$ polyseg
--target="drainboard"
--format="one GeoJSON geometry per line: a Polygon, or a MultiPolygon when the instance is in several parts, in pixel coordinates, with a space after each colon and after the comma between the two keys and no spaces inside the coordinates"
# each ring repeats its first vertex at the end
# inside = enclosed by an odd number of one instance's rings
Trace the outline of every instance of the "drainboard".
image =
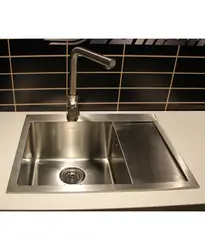
{"type": "Polygon", "coordinates": [[[77,122],[66,122],[63,116],[47,115],[30,115],[26,117],[9,181],[8,185],[7,192],[17,193],[22,192],[28,193],[61,192],[91,192],[157,190],[195,188],[199,187],[195,179],[183,160],[171,143],[162,129],[154,115],[100,115],[90,114],[77,122]]]}

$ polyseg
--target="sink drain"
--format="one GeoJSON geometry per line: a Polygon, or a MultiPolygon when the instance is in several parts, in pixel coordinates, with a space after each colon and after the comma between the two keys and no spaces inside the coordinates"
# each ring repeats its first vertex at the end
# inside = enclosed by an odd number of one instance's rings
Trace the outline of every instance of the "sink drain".
{"type": "Polygon", "coordinates": [[[81,183],[84,179],[85,178],[85,174],[81,169],[77,168],[65,168],[67,169],[63,169],[60,173],[60,178],[64,183],[71,184],[77,184],[81,183]]]}

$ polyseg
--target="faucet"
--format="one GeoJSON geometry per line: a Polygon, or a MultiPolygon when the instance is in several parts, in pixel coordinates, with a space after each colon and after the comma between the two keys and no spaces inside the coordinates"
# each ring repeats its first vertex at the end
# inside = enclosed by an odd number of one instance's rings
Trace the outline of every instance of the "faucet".
{"type": "Polygon", "coordinates": [[[70,70],[70,88],[69,95],[67,95],[67,101],[66,105],[67,113],[67,120],[70,121],[77,121],[80,114],[79,112],[78,105],[78,97],[76,94],[77,72],[77,62],[78,56],[82,56],[87,58],[100,64],[104,65],[106,69],[110,69],[114,67],[116,65],[116,61],[115,60],[96,53],[92,51],[85,49],[81,47],[75,47],[71,52],[70,59],[71,57],[70,70]]]}

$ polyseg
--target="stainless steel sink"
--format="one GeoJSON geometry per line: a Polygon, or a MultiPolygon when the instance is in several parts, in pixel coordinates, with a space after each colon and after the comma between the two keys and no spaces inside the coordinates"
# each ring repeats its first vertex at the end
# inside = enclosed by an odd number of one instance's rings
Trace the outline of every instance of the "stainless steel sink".
{"type": "Polygon", "coordinates": [[[90,114],[85,114],[80,117],[79,122],[67,122],[63,115],[28,115],[25,121],[8,185],[7,192],[31,192],[35,193],[54,192],[92,192],[115,191],[157,190],[171,189],[194,188],[199,187],[196,181],[180,155],[178,154],[162,129],[154,115],[140,114],[135,115],[115,114],[110,115],[90,114]]]}
{"type": "Polygon", "coordinates": [[[61,186],[65,184],[100,184],[129,183],[130,181],[127,168],[123,158],[122,153],[118,146],[115,130],[111,123],[102,123],[98,122],[94,123],[84,122],[86,123],[66,122],[31,122],[28,133],[25,149],[17,182],[18,185],[48,185],[61,186]],[[120,178],[115,174],[118,170],[121,174],[120,178]]]}

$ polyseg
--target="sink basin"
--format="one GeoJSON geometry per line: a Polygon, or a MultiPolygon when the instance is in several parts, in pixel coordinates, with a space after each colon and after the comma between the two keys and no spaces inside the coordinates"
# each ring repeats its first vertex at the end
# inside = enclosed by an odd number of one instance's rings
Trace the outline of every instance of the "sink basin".
{"type": "Polygon", "coordinates": [[[8,185],[7,192],[17,193],[22,192],[35,193],[54,192],[93,192],[116,191],[157,190],[191,188],[195,188],[199,187],[192,174],[181,157],[168,139],[154,115],[148,115],[144,114],[132,115],[113,114],[111,115],[88,114],[81,117],[78,122],[67,122],[64,116],[58,115],[28,115],[25,121],[8,185]]]}
{"type": "Polygon", "coordinates": [[[115,131],[111,123],[102,123],[98,122],[94,123],[84,122],[86,123],[68,122],[31,122],[28,133],[25,149],[17,182],[18,185],[53,185],[55,186],[67,184],[98,184],[131,183],[126,165],[121,151],[118,145],[115,131]],[[120,171],[121,175],[116,174],[120,171]]]}

